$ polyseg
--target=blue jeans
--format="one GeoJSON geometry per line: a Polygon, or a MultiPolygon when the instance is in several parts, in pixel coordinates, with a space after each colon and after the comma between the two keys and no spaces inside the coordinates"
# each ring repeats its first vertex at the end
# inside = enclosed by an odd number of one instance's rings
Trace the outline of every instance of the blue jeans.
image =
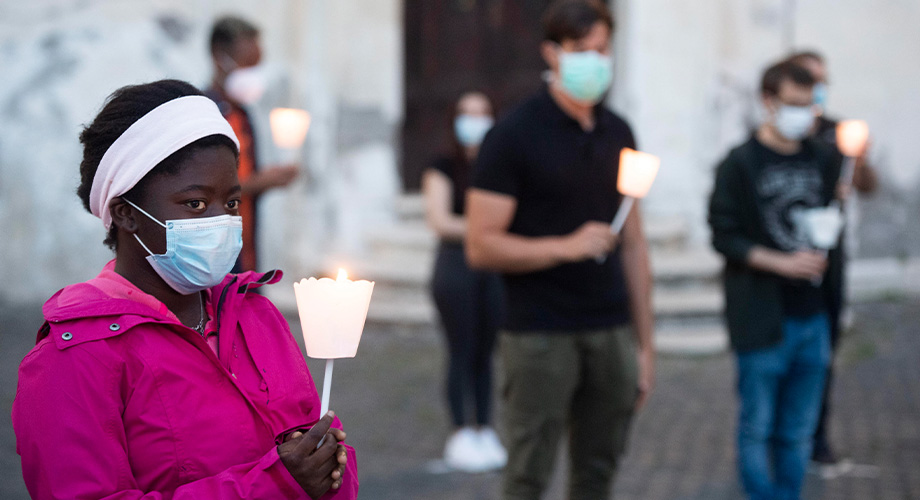
{"type": "Polygon", "coordinates": [[[830,362],[829,317],[823,313],[810,317],[798,318],[787,317],[784,321],[782,341],[777,345],[764,349],[738,353],[738,391],[740,401],[738,435],[738,463],[742,484],[751,500],[799,500],[812,445],[812,436],[816,427],[827,368],[830,362]]]}

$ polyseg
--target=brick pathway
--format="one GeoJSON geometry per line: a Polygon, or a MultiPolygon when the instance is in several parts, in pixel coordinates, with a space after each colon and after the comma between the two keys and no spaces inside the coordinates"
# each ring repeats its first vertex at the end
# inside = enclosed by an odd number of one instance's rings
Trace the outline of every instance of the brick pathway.
{"type": "MultiPolygon", "coordinates": [[[[499,473],[470,475],[437,471],[436,462],[449,429],[442,396],[443,353],[440,335],[434,331],[368,328],[357,359],[337,361],[331,406],[344,420],[350,442],[358,448],[363,499],[497,499],[499,473]]],[[[838,355],[839,375],[833,394],[835,413],[831,429],[833,441],[852,462],[826,478],[810,473],[806,491],[807,500],[897,500],[920,499],[920,318],[920,300],[856,305],[854,309],[856,320],[838,355]]],[[[734,366],[729,354],[702,358],[660,358],[657,391],[636,422],[628,455],[624,461],[614,495],[619,500],[718,500],[740,498],[734,471],[734,366]]],[[[7,416],[15,386],[15,367],[32,341],[39,309],[0,307],[0,411],[7,416]]],[[[0,499],[26,499],[8,417],[3,417],[0,426],[0,499]]],[[[558,470],[546,499],[564,498],[564,471],[558,470]]],[[[310,360],[311,371],[322,381],[322,363],[310,360]]]]}

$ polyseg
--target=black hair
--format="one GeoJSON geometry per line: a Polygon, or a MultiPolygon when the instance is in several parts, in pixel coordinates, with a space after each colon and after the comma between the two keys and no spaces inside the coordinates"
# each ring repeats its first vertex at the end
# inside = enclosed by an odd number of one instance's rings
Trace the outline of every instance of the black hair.
{"type": "Polygon", "coordinates": [[[782,82],[787,80],[799,85],[811,87],[815,85],[816,81],[810,72],[799,65],[792,62],[787,59],[771,66],[765,71],[761,80],[761,94],[768,97],[777,96],[782,82]]]}
{"type": "MultiPolygon", "coordinates": [[[[92,122],[80,133],[80,141],[83,146],[83,158],[80,165],[80,184],[76,191],[87,211],[91,211],[90,202],[90,194],[94,178],[100,163],[106,151],[132,124],[157,107],[174,99],[187,96],[203,95],[201,91],[187,82],[176,80],[161,80],[152,83],[122,87],[114,92],[107,100],[102,109],[92,122]]],[[[238,155],[234,141],[223,135],[210,135],[192,142],[172,154],[158,164],[139,181],[133,188],[123,195],[130,199],[137,199],[141,197],[146,185],[152,178],[162,175],[173,175],[177,173],[180,165],[199,149],[223,145],[228,147],[238,155]]],[[[117,227],[113,224],[109,229],[104,243],[114,250],[116,246],[117,227]]]]}
{"type": "Polygon", "coordinates": [[[814,50],[803,50],[790,55],[787,60],[793,63],[801,65],[807,61],[810,60],[823,64],[825,61],[824,57],[818,52],[814,50]]]}
{"type": "Polygon", "coordinates": [[[253,37],[258,36],[259,30],[255,25],[246,20],[236,16],[229,16],[220,17],[213,25],[210,37],[210,49],[212,54],[219,52],[229,53],[236,42],[242,38],[253,37]]]}
{"type": "Polygon", "coordinates": [[[603,2],[596,0],[557,0],[548,7],[544,14],[543,19],[544,39],[558,43],[566,39],[577,40],[586,36],[595,23],[599,21],[605,24],[610,30],[612,35],[615,25],[613,15],[603,2]]]}

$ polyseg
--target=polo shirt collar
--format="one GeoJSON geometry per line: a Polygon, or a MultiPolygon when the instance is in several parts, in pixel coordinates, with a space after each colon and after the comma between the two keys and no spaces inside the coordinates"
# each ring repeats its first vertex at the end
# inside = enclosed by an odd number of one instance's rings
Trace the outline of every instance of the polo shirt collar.
{"type": "MultiPolygon", "coordinates": [[[[549,90],[548,85],[544,85],[541,94],[541,99],[544,105],[544,109],[551,119],[574,126],[583,131],[579,122],[564,112],[556,102],[549,90]]],[[[605,128],[608,123],[608,117],[604,110],[603,100],[593,107],[593,112],[595,120],[595,128],[591,131],[605,128]]]]}

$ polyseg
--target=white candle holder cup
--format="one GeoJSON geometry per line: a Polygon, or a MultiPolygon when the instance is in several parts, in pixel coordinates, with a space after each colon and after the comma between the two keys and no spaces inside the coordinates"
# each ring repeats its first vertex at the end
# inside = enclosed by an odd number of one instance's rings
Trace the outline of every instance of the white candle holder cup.
{"type": "Polygon", "coordinates": [[[275,108],[270,113],[269,117],[273,140],[280,152],[280,162],[284,164],[292,164],[299,163],[301,148],[309,130],[311,119],[310,114],[305,110],[290,108],[275,108]]]}
{"type": "MultiPolygon", "coordinates": [[[[621,149],[617,183],[617,190],[624,196],[611,224],[611,233],[619,234],[625,223],[636,199],[644,198],[650,189],[657,175],[660,165],[660,160],[657,156],[627,148],[621,149]]],[[[602,264],[606,261],[607,255],[596,257],[597,264],[602,264]]]]}
{"type": "Polygon", "coordinates": [[[294,284],[295,293],[307,354],[310,358],[323,359],[352,358],[356,355],[366,318],[374,283],[362,280],[354,281],[342,278],[335,280],[327,278],[308,278],[294,284]]]}
{"type": "Polygon", "coordinates": [[[334,280],[327,278],[316,279],[311,277],[294,283],[294,290],[308,357],[326,360],[320,417],[328,412],[334,359],[343,358],[352,358],[356,355],[365,323],[374,284],[366,280],[354,281],[348,280],[341,269],[338,279],[334,280]]]}
{"type": "MultiPolygon", "coordinates": [[[[827,258],[829,251],[838,246],[844,223],[844,216],[838,204],[833,203],[829,206],[803,210],[799,216],[800,223],[803,224],[805,233],[812,247],[820,251],[823,256],[827,258]]],[[[820,277],[812,280],[813,286],[820,286],[824,280],[820,277]]]]}
{"type": "Polygon", "coordinates": [[[839,123],[836,128],[836,137],[837,147],[844,157],[844,161],[842,165],[840,177],[840,183],[845,186],[850,187],[852,183],[855,171],[856,158],[862,155],[865,151],[869,135],[869,129],[867,123],[861,120],[846,120],[839,123]]]}

